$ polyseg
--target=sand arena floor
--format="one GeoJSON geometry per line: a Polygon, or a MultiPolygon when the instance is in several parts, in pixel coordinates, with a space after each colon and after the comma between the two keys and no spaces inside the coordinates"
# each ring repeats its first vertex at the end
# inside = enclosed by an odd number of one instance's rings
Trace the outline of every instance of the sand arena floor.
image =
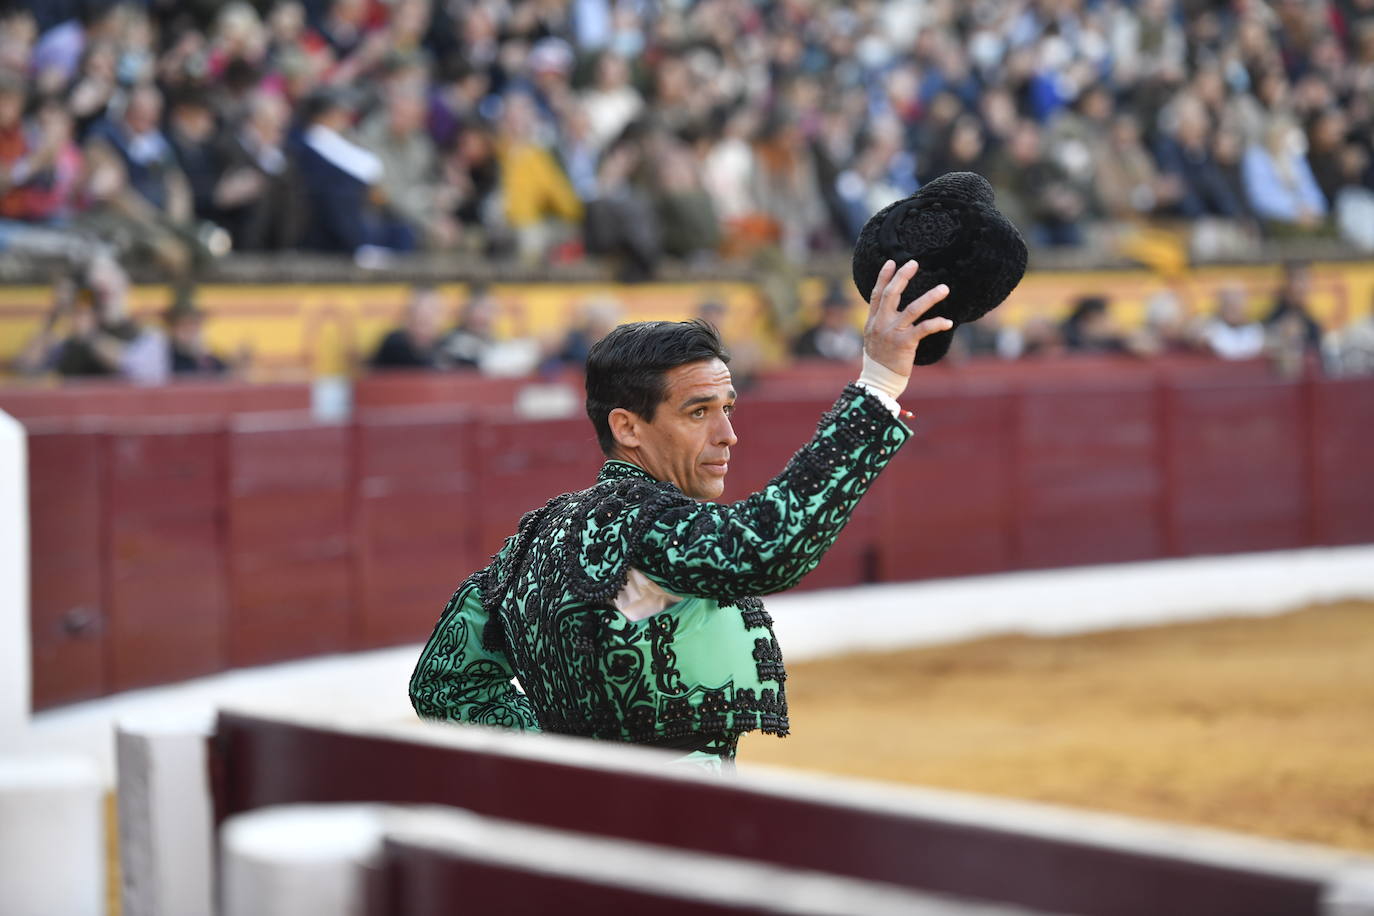
{"type": "Polygon", "coordinates": [[[756,762],[1100,809],[1374,852],[1374,602],[1325,605],[1271,618],[1238,618],[1056,638],[1001,637],[948,646],[875,654],[859,654],[789,665],[788,691],[793,734],[784,741],[754,734],[741,743],[740,767],[756,762]]]}

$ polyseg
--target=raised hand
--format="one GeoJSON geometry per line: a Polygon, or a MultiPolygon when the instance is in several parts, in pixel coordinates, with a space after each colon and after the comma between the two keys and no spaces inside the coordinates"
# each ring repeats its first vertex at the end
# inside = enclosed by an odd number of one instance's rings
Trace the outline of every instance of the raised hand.
{"type": "Polygon", "coordinates": [[[900,267],[889,259],[880,270],[869,301],[869,311],[864,333],[864,349],[867,357],[904,379],[909,378],[918,345],[923,338],[954,327],[951,320],[941,317],[920,320],[925,313],[949,295],[949,287],[944,284],[937,285],[915,300],[904,311],[898,311],[903,291],[919,269],[916,261],[909,261],[900,267]]]}

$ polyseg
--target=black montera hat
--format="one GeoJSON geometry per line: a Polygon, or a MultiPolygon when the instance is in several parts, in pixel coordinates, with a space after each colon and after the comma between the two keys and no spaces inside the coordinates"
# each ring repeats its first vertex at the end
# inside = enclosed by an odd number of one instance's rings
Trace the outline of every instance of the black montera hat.
{"type": "Polygon", "coordinates": [[[884,263],[891,258],[899,266],[915,258],[920,269],[903,293],[900,309],[942,282],[949,286],[950,294],[924,317],[947,317],[956,327],[923,338],[916,351],[915,364],[926,365],[936,362],[947,353],[957,325],[976,320],[1001,303],[1020,282],[1027,265],[1027,248],[1017,229],[995,207],[993,188],[982,176],[969,172],[954,172],[931,180],[912,196],[889,205],[868,220],[856,241],[852,264],[853,278],[862,296],[869,297],[884,263]]]}

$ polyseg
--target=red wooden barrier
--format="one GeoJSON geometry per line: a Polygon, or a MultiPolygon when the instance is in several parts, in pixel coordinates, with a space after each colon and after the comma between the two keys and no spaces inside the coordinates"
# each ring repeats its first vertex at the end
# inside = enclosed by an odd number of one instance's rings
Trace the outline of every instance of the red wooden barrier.
{"type": "Polygon", "coordinates": [[[1113,914],[1117,916],[1295,916],[1320,913],[1324,887],[1314,876],[1232,860],[1212,861],[1205,854],[1100,842],[1059,830],[1040,832],[914,812],[899,800],[855,802],[836,785],[830,794],[797,791],[774,785],[764,792],[730,780],[679,780],[650,766],[630,768],[578,763],[544,748],[539,737],[509,736],[500,745],[418,740],[393,734],[371,734],[221,712],[213,748],[217,819],[265,806],[302,803],[363,802],[447,805],[498,818],[729,856],[1061,913],[1113,914]]]}
{"type": "Polygon", "coordinates": [[[255,384],[236,382],[187,380],[156,387],[146,387],[106,381],[68,381],[57,387],[0,386],[0,409],[22,420],[79,417],[181,416],[216,417],[249,412],[309,409],[311,402],[310,386],[303,384],[255,384]]]}
{"type": "Polygon", "coordinates": [[[422,639],[430,632],[446,599],[459,582],[484,562],[477,548],[481,499],[476,490],[476,424],[465,414],[448,410],[372,410],[361,412],[356,423],[357,463],[355,532],[363,646],[376,646],[422,639]]]}
{"type": "Polygon", "coordinates": [[[306,418],[273,417],[237,421],[229,435],[228,537],[231,605],[228,656],[232,665],[251,665],[353,648],[355,595],[352,514],[351,428],[346,426],[312,426],[306,418]]]}
{"type": "Polygon", "coordinates": [[[1150,559],[1162,555],[1162,492],[1158,460],[1156,388],[1148,379],[1136,382],[1084,390],[1069,388],[1031,388],[1017,398],[1013,473],[1015,530],[1013,535],[1015,566],[1031,568],[1150,559]]]}
{"type": "Polygon", "coordinates": [[[1300,383],[1270,382],[1219,385],[1182,383],[1167,385],[1164,433],[1167,438],[1165,453],[1171,484],[1168,502],[1168,521],[1175,551],[1184,555],[1289,548],[1311,543],[1309,482],[1304,453],[1311,447],[1303,417],[1303,397],[1300,383]]]}
{"type": "Polygon", "coordinates": [[[978,574],[1005,570],[1013,566],[1012,491],[1014,402],[1009,394],[995,391],[954,397],[928,396],[908,401],[916,416],[909,422],[915,435],[882,473],[866,502],[871,502],[880,513],[878,551],[880,580],[892,581],[978,574]]]}
{"type": "Polygon", "coordinates": [[[226,590],[222,528],[224,469],[223,433],[211,425],[163,425],[129,429],[105,435],[108,494],[107,572],[110,669],[107,689],[114,691],[173,682],[222,670],[225,664],[226,590]]]}
{"type": "MultiPolygon", "coordinates": [[[[301,413],[147,420],[131,408],[100,424],[83,419],[29,420],[34,698],[40,708],[242,665],[421,639],[456,584],[499,548],[522,514],[561,492],[590,486],[602,458],[587,420],[529,421],[493,418],[482,403],[468,416],[443,408],[361,410],[351,426],[320,426],[301,413]]],[[[916,434],[881,476],[834,548],[803,584],[811,588],[1091,562],[1374,541],[1374,379],[1285,382],[1253,379],[1250,366],[1228,381],[1222,366],[1188,364],[1165,376],[1138,362],[1109,377],[1094,376],[1083,364],[1043,371],[1036,365],[982,371],[930,373],[906,398],[916,434]]],[[[764,485],[810,435],[833,390],[822,400],[800,382],[790,396],[744,393],[725,499],[740,499],[764,485]]],[[[147,392],[124,388],[118,394],[138,402],[147,392]]]]}
{"type": "Polygon", "coordinates": [[[548,421],[491,420],[481,424],[477,436],[479,448],[479,472],[478,499],[481,522],[479,548],[482,555],[489,556],[500,550],[505,538],[514,532],[522,515],[545,504],[554,495],[591,486],[603,461],[591,424],[584,418],[548,421]]]}
{"type": "Polygon", "coordinates": [[[1374,540],[1374,387],[1367,378],[1336,381],[1324,381],[1311,386],[1310,417],[1311,422],[1313,503],[1316,542],[1326,544],[1368,543],[1374,540]]]}
{"type": "Polygon", "coordinates": [[[102,564],[106,508],[103,504],[104,447],[102,433],[33,423],[28,432],[31,593],[32,701],[36,709],[98,697],[109,692],[106,653],[107,632],[104,571],[102,564]]]}

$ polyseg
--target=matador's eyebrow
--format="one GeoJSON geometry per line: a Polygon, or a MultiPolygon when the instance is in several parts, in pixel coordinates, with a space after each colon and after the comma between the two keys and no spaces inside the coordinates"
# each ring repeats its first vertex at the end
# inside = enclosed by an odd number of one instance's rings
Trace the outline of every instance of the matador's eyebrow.
{"type": "MultiPolygon", "coordinates": [[[[688,399],[681,404],[679,409],[685,409],[700,404],[714,403],[717,399],[717,395],[699,395],[688,399]]],[[[730,389],[726,395],[726,400],[733,401],[737,398],[737,394],[734,389],[730,389]]]]}

